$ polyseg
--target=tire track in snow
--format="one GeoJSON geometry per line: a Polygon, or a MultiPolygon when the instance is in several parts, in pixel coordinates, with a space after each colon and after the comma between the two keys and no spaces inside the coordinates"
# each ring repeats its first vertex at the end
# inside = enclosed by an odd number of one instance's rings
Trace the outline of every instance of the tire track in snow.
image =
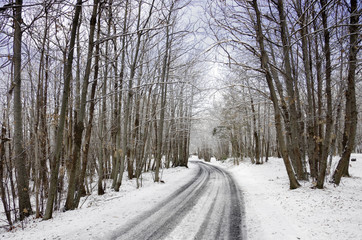
{"type": "Polygon", "coordinates": [[[119,239],[123,240],[134,239],[217,239],[243,239],[241,195],[237,187],[229,173],[217,167],[197,161],[191,163],[199,165],[199,170],[198,174],[182,187],[169,197],[163,201],[154,208],[137,217],[127,225],[112,233],[109,239],[119,239]]]}

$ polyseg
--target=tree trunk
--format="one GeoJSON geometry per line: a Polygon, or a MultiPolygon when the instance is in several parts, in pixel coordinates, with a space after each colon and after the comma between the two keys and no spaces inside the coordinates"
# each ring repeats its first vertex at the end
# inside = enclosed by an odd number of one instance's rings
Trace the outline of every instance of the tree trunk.
{"type": "Polygon", "coordinates": [[[307,147],[310,170],[311,177],[316,179],[317,175],[317,169],[315,168],[314,157],[315,143],[314,139],[315,135],[314,128],[315,130],[314,121],[314,117],[315,119],[314,113],[313,106],[314,108],[312,93],[313,95],[313,88],[311,67],[311,61],[309,57],[307,35],[308,37],[308,29],[306,25],[306,18],[305,13],[303,13],[302,1],[300,0],[297,3],[297,12],[300,19],[300,26],[301,30],[300,31],[302,43],[302,52],[304,68],[305,75],[306,79],[307,93],[307,111],[308,115],[307,120],[307,147]]]}
{"type": "MultiPolygon", "coordinates": [[[[103,195],[104,193],[103,185],[104,173],[104,162],[107,161],[106,156],[106,152],[105,139],[107,139],[106,123],[107,123],[106,115],[107,107],[107,100],[106,96],[107,92],[108,72],[109,58],[109,41],[107,41],[105,48],[105,61],[104,80],[102,90],[102,99],[100,123],[100,148],[98,152],[99,156],[98,161],[98,195],[103,195]]],[[[115,62],[115,68],[114,72],[115,78],[114,99],[113,109],[112,128],[111,137],[113,150],[112,153],[114,153],[112,159],[113,166],[112,171],[112,176],[114,175],[115,167],[115,162],[119,154],[116,153],[117,149],[117,136],[119,124],[118,123],[118,117],[120,109],[118,109],[118,81],[117,76],[118,72],[117,70],[118,60],[116,57],[115,62]]],[[[108,24],[107,31],[107,35],[110,35],[111,27],[113,19],[112,12],[112,8],[113,0],[110,0],[109,3],[108,24]]],[[[96,46],[96,66],[99,67],[98,64],[99,59],[98,54],[100,53],[99,48],[99,42],[96,46]]],[[[98,21],[98,26],[97,37],[99,40],[100,28],[100,15],[98,21]]],[[[117,44],[114,40],[114,45],[115,55],[117,48],[117,44]]]]}
{"type": "Polygon", "coordinates": [[[127,153],[129,149],[131,143],[128,142],[128,129],[130,121],[130,116],[133,99],[133,83],[139,58],[139,54],[140,50],[141,40],[144,30],[148,24],[152,14],[155,0],[153,0],[150,7],[149,14],[141,30],[141,23],[142,1],[140,1],[139,6],[137,24],[137,39],[135,51],[130,71],[130,75],[128,83],[128,89],[129,87],[125,109],[124,125],[122,141],[122,156],[120,165],[120,175],[116,183],[115,187],[115,191],[119,191],[119,187],[121,186],[123,176],[124,168],[124,161],[130,157],[127,153]]]}
{"type": "Polygon", "coordinates": [[[253,122],[253,127],[254,133],[253,131],[255,146],[255,163],[257,164],[261,164],[260,157],[260,152],[259,141],[260,143],[258,131],[257,129],[256,116],[255,108],[252,97],[249,91],[250,96],[251,106],[253,122]]]}
{"type": "Polygon", "coordinates": [[[80,198],[83,194],[81,191],[85,188],[85,179],[88,162],[88,157],[92,132],[94,113],[95,105],[96,103],[94,98],[95,98],[96,89],[98,77],[99,69],[99,61],[100,49],[99,45],[100,33],[100,25],[101,13],[98,14],[97,33],[97,42],[95,54],[94,75],[94,80],[92,84],[91,91],[90,99],[89,114],[88,122],[85,134],[85,141],[83,150],[81,170],[80,169],[79,183],[77,187],[77,193],[75,197],[74,203],[74,207],[77,208],[79,204],[80,198]]]}
{"type": "MultiPolygon", "coordinates": [[[[167,25],[166,30],[166,38],[165,55],[163,59],[163,63],[160,81],[161,83],[161,97],[160,102],[161,100],[160,118],[158,127],[158,131],[157,135],[158,135],[156,159],[155,158],[156,163],[155,176],[155,182],[159,182],[160,181],[159,174],[160,164],[161,166],[162,152],[163,131],[165,112],[166,100],[167,86],[166,81],[167,83],[167,73],[169,65],[169,59],[170,43],[169,26],[167,25]]],[[[169,24],[170,24],[170,19],[172,11],[172,6],[170,10],[168,15],[167,24],[169,24]]]]}
{"type": "Polygon", "coordinates": [[[264,37],[262,33],[261,22],[261,15],[258,7],[257,0],[253,0],[252,5],[255,11],[257,23],[255,27],[257,37],[257,41],[259,45],[261,53],[260,58],[261,56],[261,66],[265,73],[266,78],[274,108],[275,120],[276,129],[279,146],[283,159],[289,179],[290,185],[290,189],[297,189],[300,185],[295,177],[288,155],[284,140],[281,121],[281,116],[277,97],[268,64],[268,57],[264,45],[264,37]]]}
{"type": "Polygon", "coordinates": [[[320,162],[318,179],[317,180],[317,188],[322,189],[324,185],[325,176],[326,172],[327,165],[327,161],[329,153],[331,139],[332,127],[333,123],[332,114],[332,104],[331,81],[331,71],[332,73],[331,64],[331,58],[330,47],[329,43],[330,39],[327,20],[326,4],[326,0],[321,0],[321,4],[323,9],[322,12],[322,20],[324,31],[324,40],[325,44],[323,48],[326,59],[326,83],[325,92],[327,100],[326,122],[325,131],[325,135],[322,144],[322,156],[320,162]]]}
{"type": "MultiPolygon", "coordinates": [[[[126,0],[125,5],[125,9],[123,27],[123,32],[124,36],[122,36],[122,46],[121,63],[121,67],[119,77],[119,85],[120,91],[118,101],[118,105],[117,128],[116,138],[115,159],[115,165],[112,170],[112,176],[113,180],[112,184],[112,188],[116,188],[117,183],[118,181],[118,177],[120,165],[124,166],[124,161],[121,146],[121,141],[122,135],[121,128],[122,130],[121,123],[121,116],[123,96],[124,68],[125,70],[125,56],[127,48],[126,41],[127,22],[128,14],[128,0],[126,0]]],[[[124,147],[122,142],[122,148],[124,147]]]]}
{"type": "Polygon", "coordinates": [[[43,219],[46,220],[52,218],[53,209],[53,205],[56,194],[58,182],[58,176],[60,164],[60,157],[61,153],[63,136],[65,119],[66,117],[66,110],[68,103],[68,99],[72,69],[73,57],[75,41],[78,25],[79,17],[82,7],[82,0],[78,0],[75,9],[75,14],[72,23],[71,37],[69,47],[69,52],[67,61],[65,66],[64,77],[64,84],[62,100],[61,111],[59,118],[59,122],[56,137],[56,142],[53,161],[51,163],[52,166],[49,193],[45,214],[43,219]]]}
{"type": "Polygon", "coordinates": [[[79,162],[81,148],[82,142],[82,136],[84,128],[85,111],[89,80],[91,69],[93,52],[94,44],[94,35],[96,23],[96,18],[98,10],[98,0],[94,0],[94,3],[92,15],[90,22],[90,29],[88,47],[87,62],[83,82],[81,96],[80,109],[77,121],[74,127],[74,143],[72,156],[71,161],[71,170],[69,178],[68,190],[67,195],[65,206],[65,210],[71,210],[75,208],[75,202],[74,200],[76,188],[76,179],[77,169],[79,162]]]}
{"type": "Polygon", "coordinates": [[[22,117],[21,74],[21,54],[22,32],[21,26],[22,22],[22,8],[23,0],[16,0],[16,4],[17,6],[14,11],[14,44],[13,49],[14,53],[13,57],[14,71],[14,101],[13,105],[14,117],[14,145],[15,163],[17,174],[17,183],[19,206],[20,220],[22,220],[27,216],[33,213],[32,212],[29,193],[29,185],[27,173],[26,168],[26,155],[25,150],[23,147],[23,124],[22,117]]]}
{"type": "Polygon", "coordinates": [[[351,7],[349,32],[350,32],[349,54],[349,58],[348,81],[346,95],[346,113],[345,120],[344,137],[348,139],[345,147],[343,151],[342,156],[335,171],[333,175],[333,180],[335,184],[339,185],[345,169],[349,166],[350,155],[354,148],[355,139],[357,126],[357,115],[358,115],[356,103],[355,78],[356,71],[357,65],[357,56],[359,49],[358,44],[358,40],[360,25],[358,25],[359,19],[359,15],[357,5],[357,0],[350,0],[351,7]]]}
{"type": "Polygon", "coordinates": [[[283,45],[283,57],[285,68],[285,79],[288,96],[288,104],[290,112],[290,119],[291,141],[292,146],[291,157],[292,161],[295,163],[298,179],[304,180],[305,176],[303,170],[302,162],[301,158],[300,149],[299,131],[297,114],[296,105],[296,94],[294,88],[294,80],[293,80],[290,56],[289,42],[287,34],[287,30],[285,14],[284,9],[284,4],[283,0],[278,0],[278,9],[280,21],[281,38],[283,45]]]}
{"type": "Polygon", "coordinates": [[[12,221],[11,216],[10,205],[8,204],[6,195],[5,188],[3,182],[3,177],[5,161],[5,143],[10,140],[6,138],[6,133],[5,122],[1,128],[0,145],[0,194],[4,209],[5,214],[8,222],[11,227],[12,225],[12,221]]]}

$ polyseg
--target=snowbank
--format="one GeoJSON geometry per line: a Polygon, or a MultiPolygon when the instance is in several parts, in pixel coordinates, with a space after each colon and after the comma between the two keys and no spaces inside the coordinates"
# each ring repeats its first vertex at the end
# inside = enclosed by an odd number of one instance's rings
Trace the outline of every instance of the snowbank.
{"type": "Polygon", "coordinates": [[[197,172],[197,167],[191,164],[188,169],[183,167],[165,169],[162,173],[162,179],[166,183],[154,183],[151,173],[143,173],[143,187],[137,190],[135,180],[129,180],[124,176],[124,180],[119,192],[116,192],[108,190],[104,196],[97,196],[96,192],[91,195],[85,200],[85,198],[81,199],[82,208],[73,211],[63,212],[55,212],[52,219],[45,221],[31,217],[24,224],[26,229],[22,230],[20,224],[11,232],[6,232],[5,229],[0,229],[0,239],[25,239],[29,240],[50,239],[102,239],[110,233],[115,230],[140,213],[150,210],[162,200],[166,198],[191,179],[197,172]]]}
{"type": "Polygon", "coordinates": [[[311,182],[302,182],[302,187],[296,190],[289,190],[288,180],[286,172],[282,159],[273,158],[263,165],[253,165],[247,161],[241,162],[240,166],[233,166],[231,161],[220,162],[212,161],[212,163],[225,167],[232,172],[235,178],[241,187],[245,203],[246,219],[247,231],[248,239],[258,240],[287,239],[326,240],[353,239],[358,240],[362,239],[362,154],[353,154],[352,157],[358,160],[355,162],[351,162],[350,169],[351,178],[343,178],[339,187],[335,187],[333,184],[327,183],[324,190],[311,189],[311,182]]]}

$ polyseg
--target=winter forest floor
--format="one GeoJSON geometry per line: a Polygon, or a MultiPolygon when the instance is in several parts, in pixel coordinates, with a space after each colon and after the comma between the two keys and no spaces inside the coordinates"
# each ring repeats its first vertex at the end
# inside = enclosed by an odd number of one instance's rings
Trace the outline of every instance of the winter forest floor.
{"type": "MultiPolygon", "coordinates": [[[[241,190],[245,204],[246,238],[254,240],[279,239],[314,239],[318,240],[343,239],[362,239],[362,154],[352,154],[357,161],[351,162],[350,171],[352,178],[343,178],[341,185],[337,187],[327,183],[324,190],[311,189],[311,182],[302,182],[302,187],[296,190],[289,190],[287,176],[281,159],[273,158],[263,165],[253,165],[248,161],[244,160],[239,166],[234,166],[231,160],[221,162],[212,160],[211,164],[220,166],[232,173],[241,190]]],[[[105,195],[98,197],[95,193],[87,198],[81,200],[82,206],[79,210],[64,212],[56,212],[53,219],[45,222],[31,217],[24,222],[24,231],[19,224],[12,232],[7,232],[5,228],[0,228],[0,239],[104,239],[119,226],[126,223],[131,219],[151,209],[164,199],[168,197],[197,174],[197,165],[190,163],[188,168],[177,168],[164,170],[163,175],[164,184],[154,184],[150,173],[144,173],[143,188],[136,189],[135,180],[125,180],[119,192],[108,191],[105,195]]],[[[4,213],[1,213],[1,223],[5,218],[4,213]]],[[[173,239],[179,239],[175,235],[173,239]]]]}
{"type": "MultiPolygon", "coordinates": [[[[353,240],[358,240],[362,239],[362,154],[352,154],[352,158],[356,158],[357,162],[351,162],[350,169],[351,178],[343,178],[339,188],[329,183],[329,175],[327,178],[327,183],[324,190],[311,189],[311,182],[300,182],[302,186],[298,189],[294,190],[288,190],[288,180],[282,159],[272,158],[266,163],[262,165],[253,165],[248,162],[243,162],[238,166],[233,166],[231,161],[225,161],[224,163],[218,162],[214,163],[225,167],[231,172],[239,184],[242,190],[245,204],[247,235],[249,239],[273,239],[293,240],[291,239],[322,240],[339,240],[346,239],[353,240]]],[[[334,158],[334,163],[338,162],[338,158],[334,158]]]]}

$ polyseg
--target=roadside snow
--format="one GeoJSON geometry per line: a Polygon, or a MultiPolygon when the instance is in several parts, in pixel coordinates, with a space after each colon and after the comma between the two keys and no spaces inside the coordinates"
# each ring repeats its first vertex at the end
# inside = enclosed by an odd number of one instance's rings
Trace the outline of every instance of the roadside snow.
{"type": "MultiPolygon", "coordinates": [[[[42,221],[31,217],[24,225],[24,231],[19,225],[11,232],[5,232],[5,229],[0,229],[0,239],[25,239],[29,240],[50,239],[102,239],[134,217],[141,213],[151,209],[174,192],[181,186],[188,182],[192,177],[196,175],[198,168],[191,163],[188,169],[179,167],[175,168],[165,169],[162,174],[162,179],[165,183],[158,184],[153,182],[151,173],[143,173],[143,188],[136,189],[135,180],[129,180],[124,176],[124,181],[119,192],[109,191],[104,196],[97,196],[96,192],[89,196],[81,208],[73,211],[61,212],[57,212],[53,214],[53,219],[46,221],[42,221]]],[[[83,203],[84,199],[83,197],[80,202],[83,203]]]]}
{"type": "MultiPolygon", "coordinates": [[[[341,239],[358,240],[362,239],[362,154],[353,154],[352,157],[357,159],[357,162],[351,162],[350,169],[351,178],[343,178],[339,187],[335,187],[333,184],[327,183],[325,189],[321,190],[311,188],[311,182],[302,182],[302,187],[296,190],[289,190],[288,180],[282,159],[272,158],[266,163],[262,165],[253,165],[248,161],[241,162],[239,166],[233,166],[232,161],[218,162],[212,160],[212,163],[226,168],[231,172],[241,187],[245,203],[246,219],[246,224],[248,239],[263,240],[296,239],[337,240],[341,239]]],[[[338,161],[337,157],[334,162],[338,161]]]]}

